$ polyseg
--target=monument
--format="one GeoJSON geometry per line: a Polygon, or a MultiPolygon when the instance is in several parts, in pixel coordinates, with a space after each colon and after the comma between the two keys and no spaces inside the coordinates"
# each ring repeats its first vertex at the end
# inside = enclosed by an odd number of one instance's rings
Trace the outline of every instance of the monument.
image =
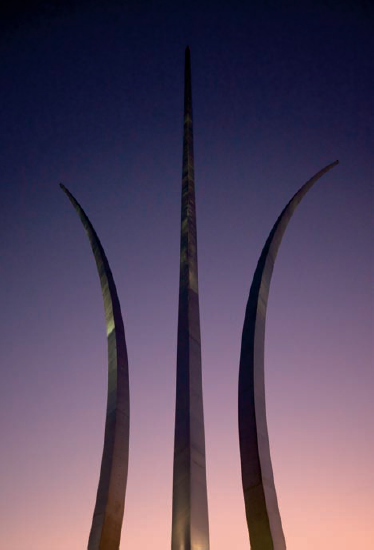
{"type": "Polygon", "coordinates": [[[173,484],[172,537],[172,550],[209,550],[209,534],[206,477],[205,450],[202,386],[200,326],[199,309],[197,247],[194,172],[193,135],[190,52],[188,47],[185,54],[184,126],[182,188],[180,261],[180,275],[179,298],[177,354],[177,369],[173,484]]]}
{"type": "Polygon", "coordinates": [[[242,337],[239,373],[238,404],[239,433],[242,481],[247,522],[252,550],[285,550],[286,546],[279,511],[273,476],[266,417],[264,371],[264,350],[266,311],[270,285],[274,264],[281,241],[291,217],[301,200],[318,180],[323,175],[339,162],[335,161],[320,171],[297,192],[283,210],[270,233],[263,249],[254,274],[246,309],[242,337]]]}
{"type": "Polygon", "coordinates": [[[88,545],[88,550],[118,550],[120,542],[124,508],[127,479],[129,448],[129,381],[127,352],[124,329],[120,306],[114,281],[104,250],[92,225],[80,205],[66,187],[60,184],[76,210],[87,233],[95,259],[100,281],[104,304],[107,337],[108,357],[108,381],[106,419],[103,451],[100,475],[96,501],[88,545]]]}
{"type": "MultiPolygon", "coordinates": [[[[185,56],[184,123],[181,216],[180,271],[177,352],[177,371],[174,446],[171,550],[209,550],[209,534],[202,383],[195,195],[190,51],[187,47],[185,56]]],[[[285,550],[286,546],[278,505],[271,460],[266,416],[264,372],[264,346],[267,303],[274,264],[281,241],[291,217],[301,200],[322,175],[336,165],[338,160],[322,169],[297,192],[283,210],[268,237],[255,270],[246,309],[242,337],[239,372],[238,407],[240,455],[245,508],[251,550],[285,550]]],[[[80,205],[69,191],[61,184],[62,188],[75,208],[87,233],[97,265],[104,302],[108,349],[108,392],[104,444],[97,496],[87,550],[119,550],[125,500],[129,449],[129,387],[128,364],[124,329],[118,297],[112,274],[102,246],[92,225],[80,205]]]]}

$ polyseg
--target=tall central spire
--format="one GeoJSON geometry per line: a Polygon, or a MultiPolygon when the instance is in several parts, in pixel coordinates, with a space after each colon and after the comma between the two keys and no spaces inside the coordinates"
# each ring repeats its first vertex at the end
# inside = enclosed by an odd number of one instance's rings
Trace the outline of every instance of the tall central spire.
{"type": "Polygon", "coordinates": [[[180,267],[179,310],[178,317],[177,370],[173,489],[172,550],[209,550],[209,535],[205,456],[205,443],[202,390],[201,350],[198,285],[196,222],[194,174],[193,135],[190,50],[188,46],[185,53],[184,133],[183,149],[180,267]]]}

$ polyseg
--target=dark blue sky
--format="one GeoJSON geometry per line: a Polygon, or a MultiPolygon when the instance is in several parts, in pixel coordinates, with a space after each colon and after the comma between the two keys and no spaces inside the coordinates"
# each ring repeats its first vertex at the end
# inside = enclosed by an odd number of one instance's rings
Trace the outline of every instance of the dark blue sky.
{"type": "Polygon", "coordinates": [[[102,442],[105,402],[106,345],[100,291],[91,252],[78,219],[57,185],[61,180],[85,208],[106,250],[121,300],[130,360],[131,406],[131,452],[123,547],[147,548],[147,533],[153,532],[153,549],[165,548],[170,538],[182,140],[184,48],[191,47],[195,145],[195,158],[209,504],[213,550],[248,548],[240,484],[236,408],[239,344],[246,300],[259,254],[273,223],[292,194],[319,169],[338,158],[341,163],[310,192],[291,222],[277,259],[269,302],[266,366],[269,427],[277,490],[289,549],[347,550],[357,543],[357,531],[370,540],[367,511],[374,498],[374,483],[368,458],[373,454],[372,422],[373,416],[372,309],[374,16],[371,1],[223,2],[71,2],[58,9],[50,2],[13,3],[0,14],[0,50],[1,282],[0,421],[4,447],[0,478],[6,514],[0,546],[20,550],[81,549],[86,542],[96,489],[102,442]],[[322,500],[332,539],[326,539],[326,525],[316,517],[322,500]],[[307,542],[299,538],[309,523],[317,524],[307,542]],[[305,487],[309,503],[300,506],[305,487]],[[41,506],[35,506],[34,493],[40,493],[41,506]],[[145,515],[149,524],[138,526],[145,515]]]}

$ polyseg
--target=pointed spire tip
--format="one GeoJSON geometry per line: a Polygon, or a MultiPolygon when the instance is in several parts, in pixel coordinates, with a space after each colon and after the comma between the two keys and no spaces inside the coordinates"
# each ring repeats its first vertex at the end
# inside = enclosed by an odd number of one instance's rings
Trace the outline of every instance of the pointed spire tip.
{"type": "Polygon", "coordinates": [[[67,195],[70,195],[70,193],[68,189],[67,189],[63,183],[60,183],[59,186],[63,192],[67,195]]]}

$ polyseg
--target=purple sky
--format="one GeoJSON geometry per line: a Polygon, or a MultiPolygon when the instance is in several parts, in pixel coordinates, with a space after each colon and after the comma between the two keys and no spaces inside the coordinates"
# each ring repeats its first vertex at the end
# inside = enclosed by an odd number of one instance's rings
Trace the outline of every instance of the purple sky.
{"type": "Polygon", "coordinates": [[[237,2],[141,2],[82,2],[57,14],[50,2],[0,14],[1,174],[1,223],[0,470],[0,548],[10,550],[81,550],[87,543],[99,476],[105,416],[107,359],[103,305],[94,259],[81,223],[57,184],[62,181],[82,205],[100,237],[112,269],[122,307],[130,364],[131,429],[129,474],[121,550],[163,550],[170,547],[182,152],[184,48],[191,47],[194,120],[200,299],[209,512],[212,550],[249,550],[241,486],[237,418],[237,388],[241,330],[251,281],[261,249],[280,211],[298,188],[322,167],[338,158],[341,162],[314,187],[292,218],[277,258],[269,298],[265,360],[268,424],[276,487],[288,550],[335,550],[369,549],[374,537],[373,334],[373,94],[374,14],[367,1],[306,1],[300,9],[295,2],[237,2]]]}

